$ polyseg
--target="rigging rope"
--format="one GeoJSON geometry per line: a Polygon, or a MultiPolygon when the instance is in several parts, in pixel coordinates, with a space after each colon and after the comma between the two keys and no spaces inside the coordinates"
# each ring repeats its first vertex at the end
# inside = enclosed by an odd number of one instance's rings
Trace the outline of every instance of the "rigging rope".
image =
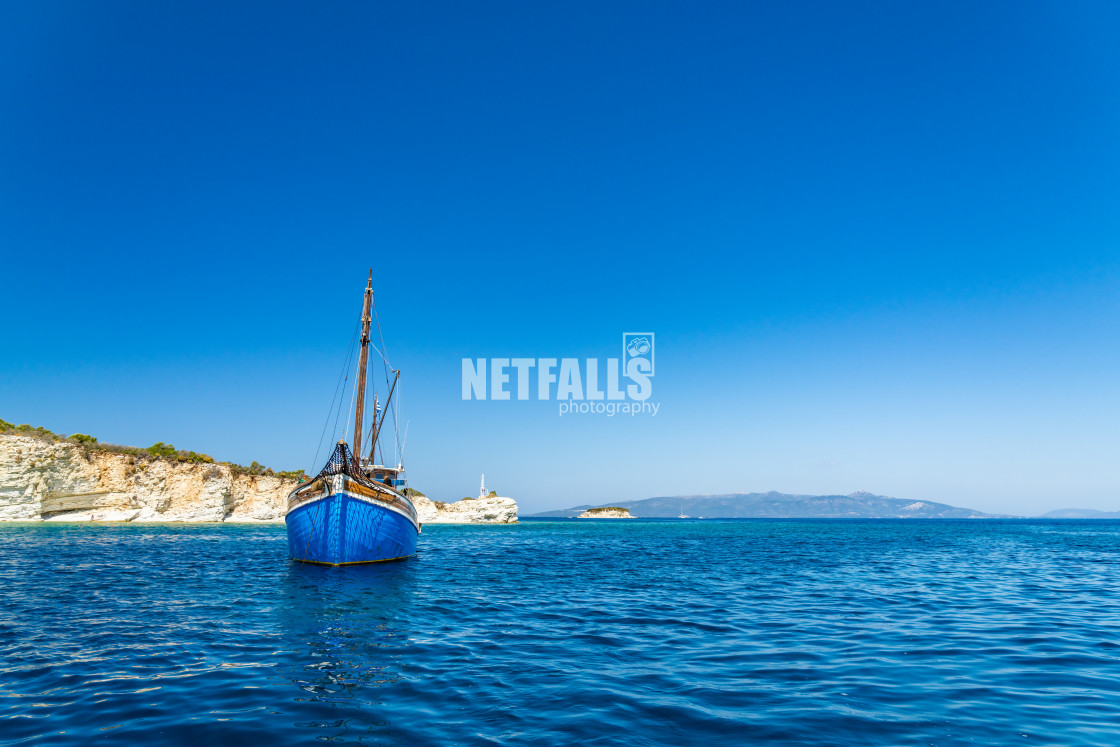
{"type": "MultiPolygon", "coordinates": [[[[358,326],[359,322],[355,326],[351,339],[344,365],[340,373],[327,415],[319,443],[313,459],[311,463],[312,467],[318,463],[318,458],[332,414],[335,408],[335,403],[337,399],[340,407],[339,390],[343,383],[344,378],[349,368],[355,342],[357,338],[358,326]]],[[[336,417],[336,429],[337,427],[337,415],[336,417]]]]}
{"type": "MultiPolygon", "coordinates": [[[[341,404],[346,398],[346,384],[349,380],[349,372],[352,364],[353,354],[353,345],[352,343],[351,352],[347,359],[344,368],[345,377],[342,386],[342,394],[339,401],[339,406],[336,415],[334,427],[332,429],[332,435],[339,435],[338,419],[341,415],[341,404]]],[[[345,430],[345,422],[342,429],[345,430]]]]}
{"type": "MultiPolygon", "coordinates": [[[[401,397],[398,389],[396,401],[386,403],[386,407],[391,406],[394,431],[394,442],[398,464],[403,456],[401,447],[399,423],[399,410],[398,405],[401,397]]],[[[387,353],[387,349],[385,344],[376,306],[375,298],[372,303],[374,316],[382,349],[387,353]]],[[[386,386],[390,386],[389,375],[393,369],[386,356],[380,349],[377,354],[382,358],[385,371],[386,386]]],[[[382,447],[382,463],[384,463],[384,451],[382,447]]],[[[398,380],[397,384],[398,388],[400,384],[398,380]]]]}
{"type": "Polygon", "coordinates": [[[345,431],[347,426],[350,422],[357,396],[357,379],[354,386],[354,393],[350,400],[350,405],[347,418],[343,425],[342,431],[337,431],[340,440],[345,440],[345,431]]]}
{"type": "MultiPolygon", "coordinates": [[[[394,370],[387,357],[387,347],[385,343],[376,304],[376,293],[372,301],[372,308],[381,348],[371,344],[382,360],[387,391],[391,389],[390,375],[394,370]]],[[[385,403],[383,407],[392,409],[395,446],[399,455],[400,451],[400,434],[399,430],[398,405],[400,398],[399,386],[401,382],[397,381],[396,399],[385,403]]],[[[379,437],[376,447],[381,456],[380,463],[385,464],[384,449],[381,439],[379,437]]]]}

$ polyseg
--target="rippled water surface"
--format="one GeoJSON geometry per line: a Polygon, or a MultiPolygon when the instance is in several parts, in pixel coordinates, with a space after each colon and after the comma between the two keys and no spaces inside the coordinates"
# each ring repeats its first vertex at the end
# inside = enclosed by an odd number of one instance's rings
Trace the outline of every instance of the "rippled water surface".
{"type": "Polygon", "coordinates": [[[0,525],[0,744],[305,744],[318,740],[380,744],[745,744],[949,745],[954,744],[1120,744],[1119,522],[963,521],[637,521],[528,521],[515,526],[428,526],[413,561],[334,569],[289,562],[283,526],[0,525]]]}

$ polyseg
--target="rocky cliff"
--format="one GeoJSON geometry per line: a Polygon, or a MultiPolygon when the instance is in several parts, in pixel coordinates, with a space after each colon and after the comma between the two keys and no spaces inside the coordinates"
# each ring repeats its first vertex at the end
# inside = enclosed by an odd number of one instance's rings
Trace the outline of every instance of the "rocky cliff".
{"type": "MultiPolygon", "coordinates": [[[[182,462],[172,459],[152,459],[92,449],[67,441],[50,441],[30,436],[0,434],[0,520],[211,522],[283,521],[287,495],[298,482],[277,476],[250,475],[235,471],[225,465],[182,462]]],[[[517,504],[510,498],[494,498],[442,504],[418,496],[415,501],[422,523],[508,523],[517,521],[517,504]]]]}
{"type": "Polygon", "coordinates": [[[412,499],[422,523],[513,523],[518,521],[518,507],[513,499],[506,497],[494,497],[462,500],[452,503],[436,502],[421,496],[416,496],[412,499]]]}

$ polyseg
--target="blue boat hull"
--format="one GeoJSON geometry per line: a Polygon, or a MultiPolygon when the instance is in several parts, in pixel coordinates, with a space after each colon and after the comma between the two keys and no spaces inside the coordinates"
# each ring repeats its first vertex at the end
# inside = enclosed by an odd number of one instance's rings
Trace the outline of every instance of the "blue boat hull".
{"type": "Polygon", "coordinates": [[[418,529],[408,518],[392,510],[344,493],[333,493],[323,498],[294,508],[285,516],[291,557],[296,560],[333,565],[378,562],[402,559],[416,553],[418,529]]]}

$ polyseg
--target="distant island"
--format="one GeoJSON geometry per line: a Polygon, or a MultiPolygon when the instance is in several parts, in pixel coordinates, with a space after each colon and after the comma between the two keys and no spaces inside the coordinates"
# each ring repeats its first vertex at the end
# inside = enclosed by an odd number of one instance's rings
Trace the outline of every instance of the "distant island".
{"type": "Polygon", "coordinates": [[[1051,511],[1039,517],[1049,519],[1120,519],[1120,511],[1105,511],[1090,509],[1083,509],[1070,508],[1051,511]]]}
{"type": "MultiPolygon", "coordinates": [[[[1004,517],[930,501],[916,501],[878,495],[861,491],[847,495],[798,495],[773,492],[657,497],[636,501],[618,503],[615,507],[637,518],[675,518],[683,514],[699,518],[962,518],[976,519],[1004,517]]],[[[543,518],[581,518],[595,508],[588,504],[567,509],[541,512],[529,516],[543,518]]]]}
{"type": "Polygon", "coordinates": [[[582,512],[577,518],[586,519],[631,519],[635,518],[627,508],[613,507],[604,507],[590,508],[582,512]]]}

